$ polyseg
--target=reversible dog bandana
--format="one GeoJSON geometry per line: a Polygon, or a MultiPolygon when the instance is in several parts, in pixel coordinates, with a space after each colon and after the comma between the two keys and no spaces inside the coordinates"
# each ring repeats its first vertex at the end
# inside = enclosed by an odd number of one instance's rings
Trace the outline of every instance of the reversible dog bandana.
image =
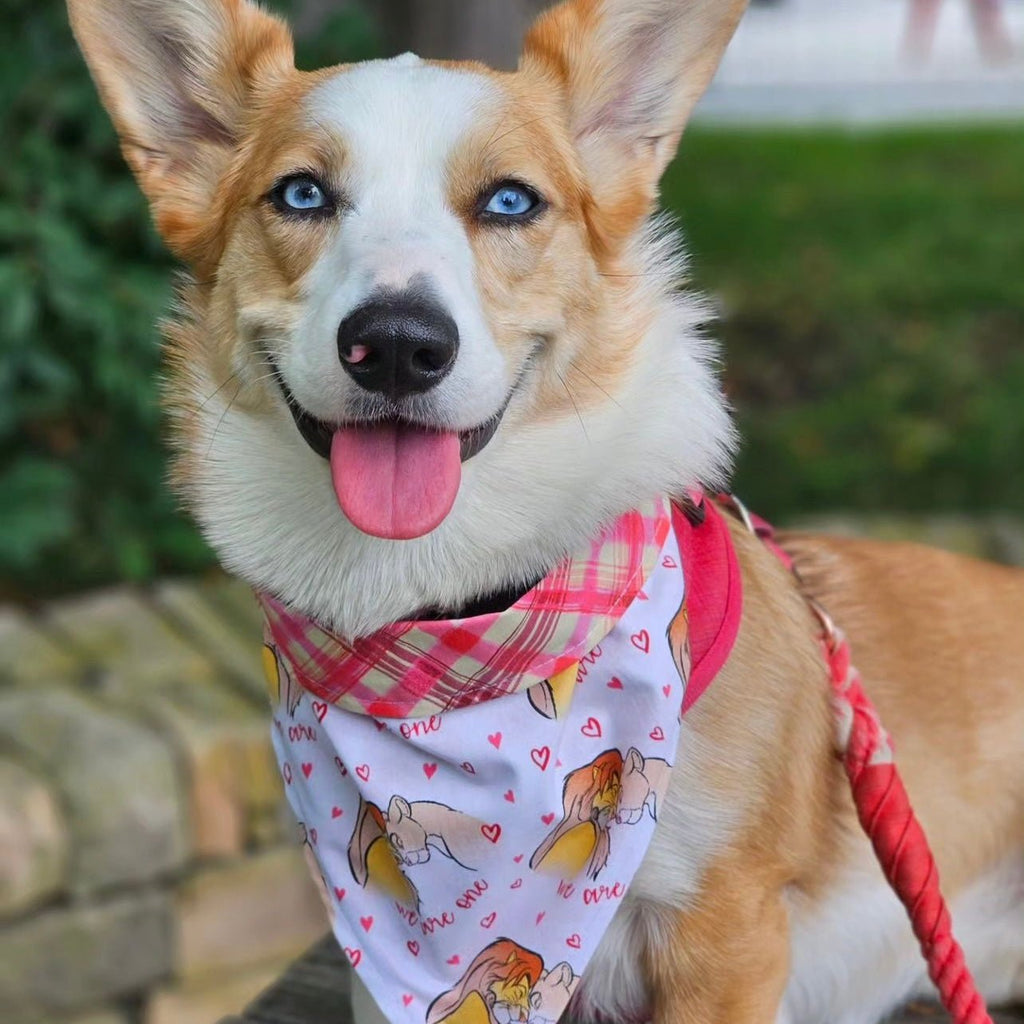
{"type": "Polygon", "coordinates": [[[396,1024],[552,1024],[561,1017],[647,850],[668,784],[684,712],[728,656],[739,620],[739,575],[727,530],[717,511],[698,529],[664,500],[621,518],[578,557],[569,559],[504,612],[458,620],[398,624],[351,644],[263,596],[267,621],[265,661],[275,706],[274,742],[286,788],[341,945],[387,1018],[396,1024]],[[708,573],[712,586],[688,594],[691,564],[708,573]]]}

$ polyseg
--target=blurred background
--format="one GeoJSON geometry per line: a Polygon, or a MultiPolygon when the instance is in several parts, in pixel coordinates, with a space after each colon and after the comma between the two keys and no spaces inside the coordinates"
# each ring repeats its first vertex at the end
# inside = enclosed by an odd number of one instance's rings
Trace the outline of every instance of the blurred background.
{"type": "MultiPolygon", "coordinates": [[[[291,850],[260,708],[255,623],[245,593],[218,578],[209,552],[166,489],[156,321],[168,310],[173,264],[161,248],[73,42],[59,0],[3,0],[0,11],[0,270],[0,857],[0,1002],[27,1024],[205,1024],[240,1006],[322,927],[291,850]]],[[[726,382],[745,440],[734,487],[751,506],[782,523],[810,517],[845,529],[922,538],[1010,561],[1024,559],[1024,0],[769,0],[754,3],[664,185],[664,205],[680,219],[693,255],[693,283],[713,295],[720,310],[726,382]]],[[[538,0],[269,0],[296,23],[304,68],[413,49],[425,56],[475,56],[510,67],[538,0]]]]}

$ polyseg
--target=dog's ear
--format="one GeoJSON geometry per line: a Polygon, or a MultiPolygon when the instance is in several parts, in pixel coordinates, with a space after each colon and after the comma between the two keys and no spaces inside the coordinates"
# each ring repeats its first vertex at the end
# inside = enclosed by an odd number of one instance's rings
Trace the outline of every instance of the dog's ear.
{"type": "Polygon", "coordinates": [[[292,39],[286,25],[245,0],[67,0],[73,31],[120,137],[122,150],[151,204],[158,229],[174,252],[187,260],[197,260],[216,187],[238,141],[246,115],[258,101],[258,94],[289,74],[294,66],[292,39]]]}
{"type": "Polygon", "coordinates": [[[568,0],[541,16],[527,35],[521,70],[544,77],[545,84],[561,90],[568,108],[568,119],[598,211],[604,241],[613,247],[631,234],[655,204],[659,179],[675,154],[687,120],[712,78],[749,0],[568,0]]]}

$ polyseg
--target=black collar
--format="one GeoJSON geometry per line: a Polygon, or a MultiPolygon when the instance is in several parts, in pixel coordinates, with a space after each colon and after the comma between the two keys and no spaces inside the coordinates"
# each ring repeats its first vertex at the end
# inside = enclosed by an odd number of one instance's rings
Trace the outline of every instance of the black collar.
{"type": "Polygon", "coordinates": [[[521,598],[540,583],[540,578],[525,585],[513,586],[485,595],[457,609],[426,609],[417,614],[415,618],[419,621],[442,621],[452,619],[463,619],[506,611],[521,598]]]}

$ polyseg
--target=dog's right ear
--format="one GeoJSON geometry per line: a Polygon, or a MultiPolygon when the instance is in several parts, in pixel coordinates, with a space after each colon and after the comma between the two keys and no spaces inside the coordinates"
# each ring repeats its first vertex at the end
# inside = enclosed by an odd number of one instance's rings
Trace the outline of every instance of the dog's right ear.
{"type": "Polygon", "coordinates": [[[293,43],[287,26],[246,0],[67,0],[73,31],[120,137],[123,152],[151,204],[157,228],[173,251],[186,260],[199,262],[216,187],[236,145],[246,113],[257,103],[260,93],[288,76],[294,69],[293,43]]]}
{"type": "Polygon", "coordinates": [[[600,216],[594,222],[602,246],[613,253],[654,208],[659,178],[675,153],[687,121],[713,75],[749,0],[565,0],[540,17],[526,37],[521,69],[564,98],[569,126],[600,216]]]}

